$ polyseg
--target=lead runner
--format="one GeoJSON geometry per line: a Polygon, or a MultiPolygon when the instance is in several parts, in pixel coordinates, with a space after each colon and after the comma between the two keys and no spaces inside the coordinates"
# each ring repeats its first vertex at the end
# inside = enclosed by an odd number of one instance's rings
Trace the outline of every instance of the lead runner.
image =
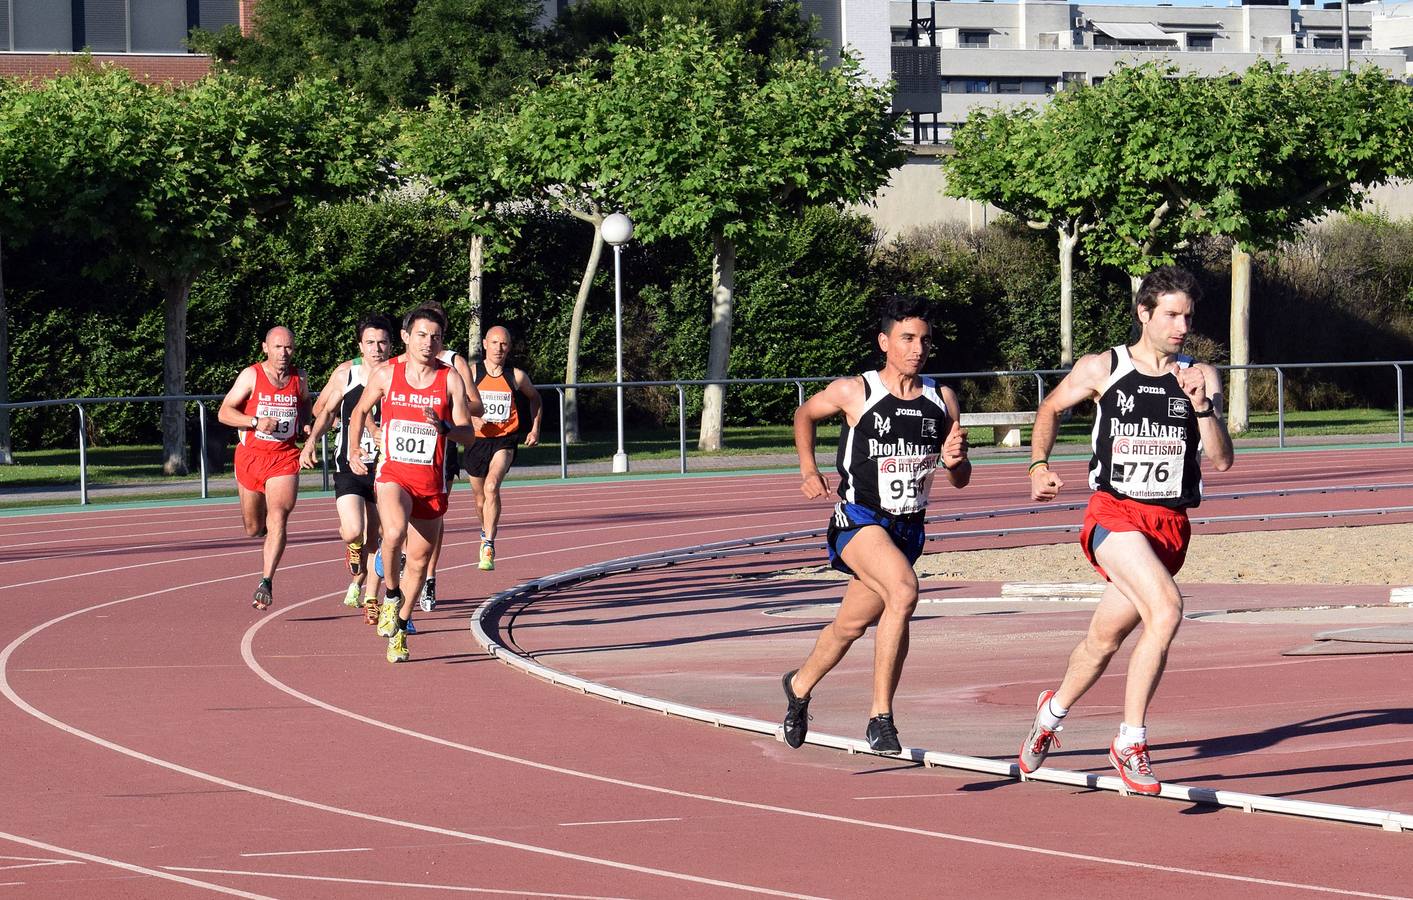
{"type": "Polygon", "coordinates": [[[801,405],[794,416],[794,434],[802,475],[801,491],[810,499],[827,496],[830,487],[815,463],[816,425],[839,413],[845,417],[838,450],[839,497],[827,534],[830,565],[851,576],[836,617],[821,633],[805,664],[781,678],[787,701],[782,733],[788,746],[796,749],[806,740],[811,692],[871,624],[876,624],[872,706],[865,736],[874,752],[896,753],[902,750],[892,715],[892,703],[908,648],[909,621],[917,602],[918,582],[912,566],[922,553],[924,520],[934,470],[940,459],[952,487],[966,487],[971,474],[965,430],[960,427],[960,407],[954,391],[920,374],[932,346],[928,307],[922,299],[895,297],[882,307],[878,343],[886,358],[882,369],[835,381],[801,405]]]}
{"type": "Polygon", "coordinates": [[[1158,794],[1162,785],[1153,773],[1147,745],[1146,714],[1165,667],[1168,650],[1182,621],[1183,599],[1174,578],[1184,562],[1191,534],[1187,510],[1201,503],[1201,455],[1223,472],[1233,463],[1232,444],[1222,417],[1221,380],[1213,367],[1181,354],[1200,293],[1195,277],[1183,270],[1166,266],[1153,271],[1141,281],[1134,304],[1135,343],[1083,357],[1040,406],[1032,435],[1031,492],[1034,501],[1054,500],[1064,483],[1047,465],[1063,411],[1090,399],[1097,405],[1089,483],[1092,490],[1080,539],[1084,556],[1109,583],[1095,611],[1087,635],[1073,651],[1060,687],[1040,693],[1036,717],[1019,753],[1019,768],[1028,775],[1043,763],[1070,707],[1097,681],[1122,643],[1141,622],[1145,626],[1129,661],[1122,723],[1108,755],[1129,791],[1158,794]]]}

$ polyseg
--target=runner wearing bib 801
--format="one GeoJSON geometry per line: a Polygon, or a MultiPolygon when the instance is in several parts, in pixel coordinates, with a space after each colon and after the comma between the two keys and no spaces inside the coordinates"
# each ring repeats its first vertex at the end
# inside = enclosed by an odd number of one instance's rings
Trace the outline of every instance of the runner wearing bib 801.
{"type": "Polygon", "coordinates": [[[1108,754],[1128,790],[1144,794],[1159,794],[1162,785],[1152,771],[1147,745],[1146,714],[1165,667],[1168,650],[1182,620],[1182,595],[1173,578],[1185,560],[1190,534],[1187,510],[1201,503],[1200,459],[1204,454],[1219,472],[1233,464],[1232,444],[1221,416],[1221,381],[1214,368],[1181,355],[1200,293],[1196,278],[1182,270],[1165,266],[1144,277],[1134,300],[1134,343],[1083,357],[1041,405],[1032,434],[1031,497],[1038,502],[1055,499],[1064,483],[1047,462],[1064,411],[1091,399],[1097,404],[1088,482],[1094,491],[1087,508],[1081,538],[1082,553],[1109,583],[1093,615],[1087,635],[1073,651],[1062,684],[1039,695],[1033,726],[1020,748],[1019,767],[1026,774],[1042,765],[1070,707],[1097,681],[1122,643],[1141,623],[1144,627],[1129,661],[1122,724],[1108,754]]]}
{"type": "MultiPolygon", "coordinates": [[[[448,498],[444,466],[448,440],[470,444],[475,441],[465,385],[459,373],[439,360],[447,320],[439,308],[420,307],[405,315],[401,335],[406,351],[403,358],[377,369],[348,420],[352,433],[358,433],[374,406],[381,410],[381,443],[375,489],[381,522],[385,596],[379,617],[379,633],[389,637],[387,658],[391,663],[408,660],[407,622],[428,571],[432,552],[439,538],[448,498]],[[398,563],[406,546],[406,568],[398,563]]],[[[356,455],[348,460],[354,474],[366,474],[367,465],[356,455]]]]}
{"type": "Polygon", "coordinates": [[[896,754],[901,749],[891,707],[908,647],[909,620],[917,602],[917,579],[912,567],[924,547],[923,521],[934,471],[941,463],[953,488],[963,488],[971,479],[966,432],[959,426],[960,407],[953,391],[920,375],[932,345],[927,303],[915,298],[891,298],[882,309],[879,345],[886,357],[883,369],[835,381],[800,407],[795,414],[795,441],[803,477],[802,492],[810,499],[828,496],[828,485],[814,459],[816,423],[842,413],[845,420],[836,461],[840,477],[839,501],[828,530],[828,553],[832,566],[852,576],[835,619],[823,630],[805,664],[781,678],[788,705],[781,730],[788,746],[799,747],[807,736],[809,694],[871,624],[876,624],[873,701],[865,733],[873,751],[896,754]]]}
{"type": "Polygon", "coordinates": [[[218,413],[219,422],[240,430],[235,456],[235,469],[244,527],[250,537],[264,537],[262,577],[252,597],[252,606],[262,611],[273,603],[273,579],[286,543],[286,522],[297,500],[300,450],[297,444],[302,419],[309,407],[304,374],[292,368],[294,337],[289,329],[278,325],[267,332],[261,347],[267,359],[243,370],[223,400],[218,413]]]}

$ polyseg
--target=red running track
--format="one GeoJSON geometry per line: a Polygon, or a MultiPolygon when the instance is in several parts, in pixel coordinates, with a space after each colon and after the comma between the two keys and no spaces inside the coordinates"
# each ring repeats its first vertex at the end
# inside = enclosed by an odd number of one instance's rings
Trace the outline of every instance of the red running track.
{"type": "MultiPolygon", "coordinates": [[[[389,666],[361,615],[339,604],[344,585],[330,499],[306,498],[297,509],[271,612],[249,609],[260,548],[242,535],[233,504],[22,516],[0,521],[0,588],[8,613],[0,662],[0,731],[8,754],[0,826],[0,896],[169,897],[210,895],[326,897],[474,895],[527,897],[926,896],[956,897],[1190,895],[1225,896],[1408,896],[1413,853],[1408,834],[1145,800],[939,770],[808,747],[794,753],[773,740],[620,707],[540,683],[480,654],[466,628],[467,614],[489,593],[535,576],[630,553],[821,525],[828,507],[801,499],[792,476],[718,476],[511,488],[496,572],[474,569],[476,527],[468,493],[454,496],[437,612],[420,616],[411,665],[389,666]]],[[[516,628],[514,637],[555,664],[762,718],[779,714],[768,686],[810,640],[817,621],[787,618],[788,630],[685,641],[726,596],[719,564],[588,585],[540,609],[545,629],[516,628]],[[639,638],[602,647],[597,637],[625,627],[639,638]]],[[[1413,765],[1413,724],[1406,712],[1406,656],[1294,662],[1285,671],[1318,673],[1315,707],[1354,696],[1389,715],[1335,730],[1336,739],[1271,775],[1270,744],[1231,756],[1187,748],[1211,776],[1264,774],[1284,790],[1366,780],[1364,800],[1405,797],[1413,765]]],[[[1037,666],[1058,674],[1063,658],[1003,641],[993,659],[966,672],[944,637],[916,643],[898,713],[904,728],[936,728],[938,748],[986,756],[1011,726],[1025,730],[1037,666]]],[[[1249,734],[1254,720],[1300,721],[1300,696],[1280,696],[1281,677],[1253,681],[1238,658],[1222,657],[1209,672],[1173,671],[1158,700],[1208,713],[1203,734],[1249,734]],[[1260,692],[1245,712],[1231,698],[1235,688],[1260,692]]],[[[1312,485],[1406,483],[1413,450],[1243,453],[1232,472],[1208,479],[1209,492],[1312,485]]],[[[1214,501],[1201,514],[1413,506],[1413,490],[1214,501]]],[[[1020,466],[981,465],[969,490],[938,496],[937,510],[1024,505],[1020,466]]],[[[844,734],[865,711],[848,699],[868,667],[866,645],[830,678],[815,715],[844,734]]],[[[1040,633],[1073,627],[1061,617],[1026,616],[1025,630],[1040,633]]],[[[1070,739],[1082,755],[1100,732],[1098,723],[1070,739]]],[[[1046,513],[1025,524],[1073,521],[1075,513],[1046,513]]]]}

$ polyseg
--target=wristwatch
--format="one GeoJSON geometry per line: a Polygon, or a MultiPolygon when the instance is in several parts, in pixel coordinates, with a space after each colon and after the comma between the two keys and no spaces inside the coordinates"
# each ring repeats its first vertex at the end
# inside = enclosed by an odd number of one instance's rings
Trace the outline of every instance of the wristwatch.
{"type": "Polygon", "coordinates": [[[251,419],[249,428],[255,429],[258,427],[259,417],[254,415],[251,419]]]}
{"type": "Polygon", "coordinates": [[[1215,411],[1214,404],[1209,398],[1207,407],[1203,410],[1195,410],[1194,415],[1198,418],[1203,418],[1212,417],[1215,411]]]}

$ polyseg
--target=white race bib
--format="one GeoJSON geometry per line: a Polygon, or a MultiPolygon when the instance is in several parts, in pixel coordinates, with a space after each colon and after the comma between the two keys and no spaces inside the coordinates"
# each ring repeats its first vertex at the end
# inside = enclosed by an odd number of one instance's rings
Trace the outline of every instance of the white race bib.
{"type": "Polygon", "coordinates": [[[434,460],[438,438],[437,428],[428,423],[397,419],[384,421],[387,458],[395,462],[422,465],[431,465],[434,460]]]}
{"type": "Polygon", "coordinates": [[[379,448],[377,440],[373,432],[364,427],[358,444],[359,454],[362,461],[367,464],[371,464],[376,460],[379,448]]]}
{"type": "Polygon", "coordinates": [[[252,429],[256,439],[274,442],[288,441],[293,437],[299,411],[293,407],[258,404],[255,415],[259,418],[269,418],[275,420],[276,426],[273,432],[267,433],[257,429],[252,429]]]}
{"type": "Polygon", "coordinates": [[[507,391],[488,391],[482,390],[480,394],[484,410],[482,418],[485,422],[499,424],[509,421],[512,410],[512,393],[507,391]]]}
{"type": "Polygon", "coordinates": [[[936,466],[938,457],[932,454],[921,456],[891,456],[878,458],[878,492],[882,509],[886,512],[896,515],[914,513],[924,509],[928,498],[931,476],[936,466]]]}
{"type": "Polygon", "coordinates": [[[1139,500],[1174,499],[1181,495],[1185,461],[1185,441],[1179,439],[1147,437],[1118,437],[1113,440],[1112,447],[1110,484],[1122,495],[1139,500]]]}

